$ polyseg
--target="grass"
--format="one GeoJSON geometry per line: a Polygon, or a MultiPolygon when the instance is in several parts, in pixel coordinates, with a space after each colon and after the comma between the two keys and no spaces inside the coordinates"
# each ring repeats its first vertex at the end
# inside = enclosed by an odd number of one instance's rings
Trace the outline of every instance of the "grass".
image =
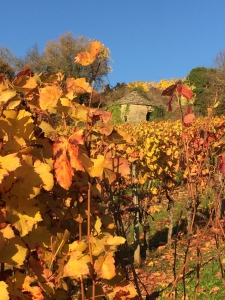
{"type": "MultiPolygon", "coordinates": [[[[193,299],[206,300],[214,299],[219,300],[225,299],[225,288],[224,280],[218,258],[218,252],[223,265],[225,262],[225,246],[221,235],[217,232],[211,230],[216,224],[212,224],[204,231],[204,227],[206,223],[204,217],[208,218],[207,207],[212,198],[212,194],[208,193],[202,196],[199,214],[203,213],[205,216],[197,218],[200,225],[199,233],[192,236],[188,240],[185,230],[186,226],[185,213],[185,206],[184,208],[185,199],[176,200],[174,204],[174,215],[173,242],[171,247],[166,246],[168,231],[168,221],[167,202],[164,200],[155,206],[156,208],[149,218],[150,228],[150,255],[137,270],[139,278],[147,288],[149,294],[159,291],[161,295],[155,299],[168,300],[168,296],[174,282],[174,278],[179,278],[173,288],[173,297],[170,299],[182,299],[191,300],[193,299]],[[216,245],[215,234],[219,240],[219,253],[216,245]],[[184,212],[178,227],[178,222],[182,210],[184,212]],[[196,288],[197,278],[200,282],[196,288]],[[199,257],[197,255],[197,248],[199,252],[199,257]],[[198,271],[199,266],[199,275],[197,277],[198,271]],[[197,298],[194,297],[197,292],[197,298]],[[199,265],[197,263],[199,258],[199,265]]],[[[129,244],[132,246],[132,241],[133,229],[131,225],[128,237],[129,244]]],[[[147,294],[143,289],[143,297],[147,294]]]]}

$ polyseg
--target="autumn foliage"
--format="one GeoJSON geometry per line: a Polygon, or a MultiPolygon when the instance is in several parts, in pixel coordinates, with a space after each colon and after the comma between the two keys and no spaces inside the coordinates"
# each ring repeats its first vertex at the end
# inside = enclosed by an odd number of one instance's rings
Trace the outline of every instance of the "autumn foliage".
{"type": "MultiPolygon", "coordinates": [[[[83,299],[99,298],[107,295],[109,299],[136,299],[141,297],[137,284],[131,281],[118,262],[117,252],[128,243],[123,233],[121,216],[117,219],[117,215],[123,213],[118,197],[131,209],[135,209],[131,195],[127,195],[126,186],[143,186],[147,183],[158,182],[149,186],[150,197],[173,190],[181,182],[195,182],[199,189],[203,187],[212,174],[212,167],[220,174],[225,175],[225,168],[223,132],[225,125],[224,118],[212,118],[210,114],[207,119],[195,120],[191,102],[195,96],[190,88],[179,83],[175,83],[167,87],[162,93],[168,97],[168,109],[172,110],[172,101],[178,101],[181,109],[181,120],[176,122],[142,123],[137,126],[123,124],[113,127],[111,123],[111,113],[92,107],[93,87],[85,78],[64,78],[62,74],[45,73],[35,74],[29,68],[20,72],[10,80],[5,75],[0,75],[0,256],[1,269],[0,288],[2,299],[71,299],[74,294],[79,295],[83,299]],[[89,94],[89,106],[80,104],[79,95],[89,94]],[[135,179],[131,177],[131,165],[138,164],[138,173],[135,179]],[[186,111],[182,111],[181,102],[183,96],[188,103],[186,111]],[[209,161],[216,152],[218,156],[217,164],[210,164],[209,161]],[[122,186],[124,192],[120,193],[118,186],[122,186]],[[61,121],[55,122],[55,115],[61,121]]],[[[91,43],[89,51],[81,52],[74,60],[84,68],[94,62],[96,58],[101,58],[102,44],[96,41],[91,43]]],[[[147,214],[151,214],[151,206],[147,214]]]]}
{"type": "MultiPolygon", "coordinates": [[[[66,78],[66,85],[63,80],[63,75],[47,73],[34,74],[29,68],[18,73],[11,81],[1,74],[0,81],[0,191],[1,195],[0,230],[1,295],[6,299],[66,299],[69,290],[68,279],[80,285],[80,293],[85,297],[84,292],[87,287],[89,295],[105,294],[99,280],[110,280],[117,277],[114,254],[118,246],[124,244],[126,238],[116,235],[114,221],[111,215],[104,219],[108,199],[105,195],[105,184],[112,185],[122,174],[129,177],[130,171],[128,161],[116,154],[116,143],[128,143],[110,124],[110,113],[84,106],[79,103],[79,94],[88,93],[91,101],[93,88],[84,78],[66,78]],[[63,131],[58,129],[59,124],[54,125],[51,116],[57,114],[61,115],[63,131]],[[92,280],[94,287],[85,283],[88,278],[92,280]],[[73,127],[68,127],[69,122],[73,122],[73,127]]],[[[84,67],[92,63],[99,54],[103,45],[99,42],[93,42],[90,46],[90,52],[80,53],[75,59],[84,67]]],[[[126,293],[132,297],[137,295],[132,283],[126,282],[126,293]]],[[[115,292],[111,289],[110,299],[114,299],[114,294],[119,295],[120,291],[115,292]]]]}

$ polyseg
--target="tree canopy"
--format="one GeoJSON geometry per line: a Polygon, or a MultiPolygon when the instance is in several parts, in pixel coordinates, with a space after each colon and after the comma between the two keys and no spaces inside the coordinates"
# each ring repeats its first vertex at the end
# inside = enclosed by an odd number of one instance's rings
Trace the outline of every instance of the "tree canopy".
{"type": "Polygon", "coordinates": [[[61,72],[64,74],[65,78],[70,77],[78,78],[85,77],[90,84],[94,80],[97,87],[102,87],[104,83],[104,79],[111,70],[109,65],[110,61],[110,52],[108,48],[104,47],[99,56],[94,62],[94,63],[88,66],[82,66],[73,60],[79,52],[88,51],[90,44],[92,41],[83,36],[79,37],[74,37],[72,33],[68,32],[60,36],[58,40],[52,40],[47,42],[44,50],[40,52],[37,45],[35,45],[29,49],[23,58],[15,57],[9,49],[5,48],[3,61],[6,62],[16,71],[22,71],[20,69],[31,68],[33,72],[37,73],[49,71],[54,73],[61,72]]]}
{"type": "Polygon", "coordinates": [[[195,104],[195,110],[198,115],[206,115],[207,113],[207,107],[211,106],[212,104],[212,89],[211,78],[214,73],[215,75],[216,69],[210,68],[201,67],[197,67],[193,69],[192,69],[188,75],[187,78],[188,83],[195,86],[195,87],[194,91],[196,95],[195,104]]]}

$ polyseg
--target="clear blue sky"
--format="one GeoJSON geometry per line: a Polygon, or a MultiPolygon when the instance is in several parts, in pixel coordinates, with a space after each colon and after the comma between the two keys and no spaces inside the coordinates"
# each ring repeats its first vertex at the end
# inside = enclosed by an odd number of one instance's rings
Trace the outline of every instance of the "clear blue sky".
{"type": "Polygon", "coordinates": [[[109,82],[113,87],[117,82],[146,81],[158,81],[163,78],[183,78],[194,68],[200,66],[211,67],[216,54],[225,48],[225,0],[174,0],[170,1],[164,0],[78,0],[1,0],[0,37],[0,46],[7,46],[18,56],[23,56],[30,47],[37,43],[41,52],[48,40],[57,40],[59,36],[71,30],[74,36],[84,36],[91,39],[97,39],[110,49],[111,53],[113,71],[109,76],[109,82]]]}

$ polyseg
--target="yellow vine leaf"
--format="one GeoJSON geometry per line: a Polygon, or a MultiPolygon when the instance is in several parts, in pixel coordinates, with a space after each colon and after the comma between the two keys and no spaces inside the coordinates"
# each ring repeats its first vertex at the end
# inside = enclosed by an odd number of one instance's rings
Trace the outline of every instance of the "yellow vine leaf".
{"type": "Polygon", "coordinates": [[[49,172],[51,172],[51,168],[48,164],[44,163],[39,160],[36,160],[34,164],[34,169],[36,173],[38,173],[41,178],[43,182],[43,188],[48,191],[49,191],[53,188],[54,184],[53,174],[49,172]]]}
{"type": "Polygon", "coordinates": [[[3,179],[10,174],[9,173],[9,172],[14,171],[21,165],[20,160],[17,156],[17,154],[15,153],[4,156],[0,156],[0,183],[2,183],[3,179]]]}
{"type": "Polygon", "coordinates": [[[14,171],[16,169],[21,165],[20,160],[17,156],[17,153],[12,153],[14,154],[9,154],[5,156],[0,156],[0,166],[1,168],[6,170],[10,172],[10,171],[14,171]]]}
{"type": "Polygon", "coordinates": [[[59,99],[62,95],[62,90],[59,85],[51,84],[53,85],[48,85],[43,88],[40,89],[39,94],[39,104],[41,109],[43,110],[50,111],[57,106],[57,103],[59,99]]]}
{"type": "Polygon", "coordinates": [[[77,250],[82,252],[86,250],[87,246],[87,244],[85,242],[81,241],[77,242],[79,241],[75,241],[71,244],[69,244],[69,251],[77,251],[77,250]]]}
{"type": "Polygon", "coordinates": [[[105,158],[104,156],[99,154],[96,159],[91,159],[84,153],[82,153],[80,157],[81,160],[85,169],[91,177],[97,177],[102,175],[104,167],[106,164],[105,158]]]}
{"type": "Polygon", "coordinates": [[[124,237],[118,236],[109,236],[106,241],[106,244],[111,246],[115,246],[120,245],[125,243],[126,239],[124,237]]]}
{"type": "Polygon", "coordinates": [[[90,261],[90,256],[88,255],[86,255],[80,251],[77,250],[73,252],[70,255],[69,261],[67,263],[64,267],[63,273],[63,277],[69,277],[72,279],[81,279],[81,277],[89,274],[90,272],[88,265],[88,264],[90,261]]]}
{"type": "Polygon", "coordinates": [[[13,83],[14,87],[15,88],[17,92],[28,92],[32,90],[37,87],[37,81],[35,76],[29,76],[23,75],[25,76],[16,77],[16,78],[13,83]]]}
{"type": "Polygon", "coordinates": [[[112,255],[111,255],[107,253],[105,256],[98,256],[100,257],[96,260],[94,264],[94,268],[99,278],[107,279],[108,280],[112,279],[116,274],[115,267],[115,261],[112,255]]]}
{"type": "Polygon", "coordinates": [[[101,229],[102,223],[100,218],[98,216],[94,226],[95,232],[95,234],[96,232],[98,236],[101,232],[101,229]]]}
{"type": "Polygon", "coordinates": [[[104,251],[105,251],[104,238],[102,239],[98,239],[97,237],[91,236],[92,253],[95,256],[97,256],[104,251]]]}
{"type": "Polygon", "coordinates": [[[6,103],[16,95],[16,91],[12,90],[5,90],[1,92],[0,95],[0,102],[1,104],[5,104],[6,103]]]}
{"type": "Polygon", "coordinates": [[[0,288],[1,300],[8,300],[10,299],[9,296],[7,288],[8,286],[4,281],[0,281],[0,288]]]}
{"type": "Polygon", "coordinates": [[[12,229],[11,225],[7,224],[7,226],[3,229],[0,230],[0,231],[5,239],[9,240],[10,239],[14,237],[15,235],[12,229]]]}
{"type": "Polygon", "coordinates": [[[17,110],[5,110],[4,113],[5,118],[1,117],[0,120],[0,124],[1,124],[0,128],[5,132],[6,132],[8,136],[13,135],[11,136],[16,136],[19,138],[23,137],[22,138],[26,140],[32,140],[35,138],[34,135],[34,126],[32,116],[32,114],[27,111],[23,110],[15,111],[17,110]]]}
{"type": "Polygon", "coordinates": [[[21,238],[22,237],[29,233],[32,230],[33,226],[42,220],[39,207],[37,206],[38,202],[36,199],[32,199],[28,200],[25,198],[20,198],[15,196],[11,196],[9,200],[6,201],[7,215],[6,220],[10,222],[20,233],[21,238]]]}

